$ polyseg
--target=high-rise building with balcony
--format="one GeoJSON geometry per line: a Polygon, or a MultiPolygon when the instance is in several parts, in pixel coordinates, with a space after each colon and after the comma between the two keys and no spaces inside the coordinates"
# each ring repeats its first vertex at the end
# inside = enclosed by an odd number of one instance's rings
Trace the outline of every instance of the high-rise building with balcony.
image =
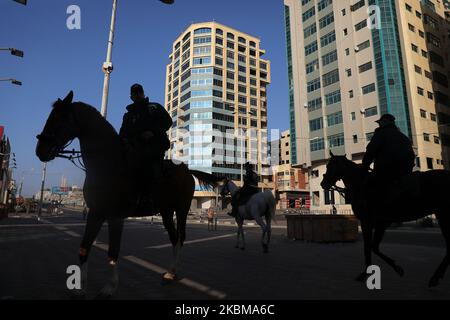
{"type": "Polygon", "coordinates": [[[396,117],[398,128],[412,140],[417,157],[416,170],[450,168],[450,106],[448,82],[450,67],[449,55],[450,49],[450,1],[418,0],[284,0],[288,64],[292,163],[309,170],[312,206],[323,207],[333,203],[344,204],[344,199],[332,192],[324,192],[320,185],[330,150],[336,154],[346,154],[349,159],[360,161],[377,125],[375,121],[383,114],[390,113],[396,117]]]}
{"type": "MultiPolygon", "coordinates": [[[[179,160],[187,164],[190,168],[228,177],[239,182],[241,178],[241,167],[244,162],[251,162],[260,176],[263,184],[269,181],[267,158],[267,87],[270,82],[270,62],[261,58],[266,53],[260,46],[260,39],[216,22],[193,23],[174,41],[166,71],[165,107],[173,118],[173,125],[169,133],[171,141],[170,158],[179,160]]],[[[215,195],[199,190],[194,194],[199,207],[210,205],[209,200],[215,195]]]]}

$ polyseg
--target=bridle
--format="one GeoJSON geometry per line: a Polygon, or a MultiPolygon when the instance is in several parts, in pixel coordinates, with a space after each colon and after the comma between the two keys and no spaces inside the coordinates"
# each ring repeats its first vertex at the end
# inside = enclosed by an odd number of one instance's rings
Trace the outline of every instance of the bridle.
{"type": "MultiPolygon", "coordinates": [[[[75,149],[69,150],[65,149],[72,143],[74,139],[69,140],[66,144],[58,137],[54,134],[42,133],[35,137],[40,141],[45,141],[52,145],[51,152],[54,154],[55,158],[62,158],[67,159],[76,167],[86,172],[85,164],[82,161],[82,156],[81,151],[76,151],[75,149]]],[[[74,122],[73,116],[74,115],[70,114],[70,118],[71,122],[74,122]]]]}
{"type": "MultiPolygon", "coordinates": [[[[341,196],[345,198],[346,196],[347,188],[338,187],[336,184],[337,183],[337,179],[336,181],[333,185],[332,183],[330,187],[328,190],[331,191],[337,191],[341,196]]],[[[325,173],[323,176],[326,181],[330,181],[331,179],[329,177],[329,173],[325,173]]]]}

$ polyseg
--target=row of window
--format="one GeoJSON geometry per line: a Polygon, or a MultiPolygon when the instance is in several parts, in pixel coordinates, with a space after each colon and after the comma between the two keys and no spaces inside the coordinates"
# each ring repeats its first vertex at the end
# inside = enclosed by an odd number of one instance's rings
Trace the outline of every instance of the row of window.
{"type": "MultiPolygon", "coordinates": [[[[330,148],[342,146],[344,145],[344,133],[328,136],[327,143],[328,141],[328,147],[330,148]]],[[[325,139],[323,138],[318,138],[316,139],[312,139],[310,142],[310,150],[311,152],[323,150],[325,149],[325,139]]]]}
{"type": "MultiPolygon", "coordinates": [[[[343,123],[342,112],[337,112],[332,114],[331,114],[326,117],[328,127],[329,127],[343,123]]],[[[324,118],[320,117],[319,118],[313,119],[309,121],[310,128],[309,126],[310,132],[319,130],[323,128],[323,119],[324,118]]]]}

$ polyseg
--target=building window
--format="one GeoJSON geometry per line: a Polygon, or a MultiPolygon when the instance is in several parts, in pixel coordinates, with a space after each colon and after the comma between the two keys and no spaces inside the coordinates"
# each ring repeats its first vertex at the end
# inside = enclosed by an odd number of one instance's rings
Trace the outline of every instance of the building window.
{"type": "Polygon", "coordinates": [[[359,73],[362,73],[371,69],[372,69],[372,62],[370,61],[366,63],[359,66],[358,69],[359,69],[359,73]]]}
{"type": "Polygon", "coordinates": [[[430,120],[434,122],[437,122],[437,119],[436,114],[430,113],[430,120]]]}
{"type": "Polygon", "coordinates": [[[408,27],[410,31],[415,32],[415,27],[413,25],[409,24],[408,23],[408,27]]]}
{"type": "Polygon", "coordinates": [[[320,80],[320,78],[317,78],[307,83],[307,91],[308,93],[320,89],[321,85],[320,80]]]}
{"type": "Polygon", "coordinates": [[[331,4],[332,4],[332,0],[321,0],[318,4],[318,10],[319,12],[326,8],[327,7],[331,4]]]}
{"type": "Polygon", "coordinates": [[[372,84],[366,85],[368,86],[363,86],[362,89],[362,94],[365,95],[375,91],[376,90],[375,85],[373,82],[372,84]]]}
{"type": "Polygon", "coordinates": [[[421,12],[417,11],[416,10],[416,15],[420,20],[422,17],[422,16],[421,12]]]}
{"type": "Polygon", "coordinates": [[[351,90],[347,93],[349,93],[349,98],[353,98],[354,97],[354,93],[353,90],[351,90]]]}
{"type": "Polygon", "coordinates": [[[306,21],[315,15],[315,7],[313,7],[303,13],[302,16],[302,21],[304,22],[306,21]]]}
{"type": "Polygon", "coordinates": [[[352,12],[356,11],[361,8],[365,5],[365,0],[361,0],[356,3],[350,6],[350,8],[352,12]]]}
{"type": "Polygon", "coordinates": [[[309,101],[308,102],[308,111],[313,111],[321,108],[322,106],[322,98],[320,97],[313,100],[309,101]]]}
{"type": "Polygon", "coordinates": [[[309,127],[311,132],[314,131],[319,130],[323,128],[323,119],[321,117],[309,121],[309,127]]]}
{"type": "Polygon", "coordinates": [[[425,141],[429,142],[430,140],[430,135],[427,133],[425,133],[423,134],[424,140],[425,141]]]}
{"type": "Polygon", "coordinates": [[[365,19],[355,25],[355,30],[356,32],[362,29],[363,28],[367,27],[367,19],[365,19]]]}
{"type": "Polygon", "coordinates": [[[349,56],[350,54],[350,49],[348,48],[346,48],[345,51],[346,56],[349,56]]]}
{"type": "Polygon", "coordinates": [[[194,38],[194,44],[199,44],[210,43],[211,41],[211,37],[209,36],[205,36],[203,37],[198,37],[194,38]]]}
{"type": "Polygon", "coordinates": [[[421,67],[420,67],[416,65],[414,66],[415,68],[415,72],[419,74],[422,74],[422,70],[421,67]]]}
{"type": "Polygon", "coordinates": [[[366,108],[364,112],[364,116],[367,118],[368,117],[374,116],[378,114],[377,106],[373,106],[375,107],[366,108]]]}
{"type": "Polygon", "coordinates": [[[367,40],[357,45],[358,52],[363,51],[365,49],[369,48],[370,46],[370,40],[367,40]]]}
{"type": "Polygon", "coordinates": [[[427,112],[425,110],[421,109],[420,110],[420,114],[422,118],[427,118],[427,112]]]}
{"type": "Polygon", "coordinates": [[[306,74],[312,73],[313,72],[318,69],[319,69],[319,63],[317,58],[316,60],[315,60],[311,62],[306,65],[306,74]]]}
{"type": "Polygon", "coordinates": [[[352,121],[356,121],[356,113],[355,112],[351,112],[350,115],[351,122],[352,121]]]}
{"type": "Polygon", "coordinates": [[[319,20],[319,28],[321,29],[325,27],[334,22],[334,15],[332,11],[331,13],[327,15],[319,20]]]}
{"type": "Polygon", "coordinates": [[[328,127],[334,126],[335,125],[343,123],[342,112],[336,112],[338,113],[334,113],[327,116],[327,123],[328,127]]]}
{"type": "Polygon", "coordinates": [[[406,8],[407,11],[412,12],[412,8],[409,4],[405,4],[406,8]]]}
{"type": "Polygon", "coordinates": [[[328,144],[330,148],[342,146],[344,145],[344,134],[342,133],[334,135],[328,137],[328,144]]]}
{"type": "Polygon", "coordinates": [[[314,52],[316,52],[318,48],[317,43],[317,41],[315,41],[309,44],[305,47],[305,56],[307,56],[313,53],[314,52]]]}
{"type": "Polygon", "coordinates": [[[433,136],[434,143],[436,144],[440,144],[440,140],[438,136],[433,136]]]}
{"type": "Polygon", "coordinates": [[[304,29],[304,39],[305,39],[312,35],[316,33],[317,31],[316,23],[313,23],[313,24],[309,26],[304,29]]]}
{"type": "Polygon", "coordinates": [[[202,57],[200,58],[194,58],[193,61],[193,65],[198,65],[211,64],[211,57],[202,57]]]}
{"type": "Polygon", "coordinates": [[[322,65],[325,66],[337,60],[337,51],[335,50],[331,52],[322,56],[322,65]]]}
{"type": "Polygon", "coordinates": [[[331,71],[322,76],[323,86],[326,87],[330,85],[339,81],[339,71],[340,70],[336,69],[332,71],[331,71]]]}
{"type": "Polygon", "coordinates": [[[424,96],[424,89],[420,87],[417,87],[417,93],[422,96],[424,96]]]}
{"type": "Polygon", "coordinates": [[[341,101],[341,94],[340,90],[337,90],[337,91],[330,93],[326,95],[325,96],[326,106],[331,105],[337,103],[341,101]]]}
{"type": "Polygon", "coordinates": [[[198,28],[200,29],[196,29],[194,32],[195,36],[197,34],[210,34],[211,32],[211,28],[198,28]]]}
{"type": "Polygon", "coordinates": [[[434,169],[433,168],[433,159],[428,157],[426,159],[427,164],[427,168],[430,170],[434,169]]]}
{"type": "Polygon", "coordinates": [[[427,90],[427,95],[428,99],[433,100],[434,96],[432,92],[428,91],[427,90]]]}
{"type": "Polygon", "coordinates": [[[441,47],[441,42],[439,38],[433,34],[429,32],[426,33],[428,43],[430,43],[435,46],[439,48],[441,47]]]}
{"type": "Polygon", "coordinates": [[[310,140],[310,151],[312,152],[322,150],[325,148],[324,139],[322,138],[317,138],[319,139],[314,139],[310,140]]]}
{"type": "Polygon", "coordinates": [[[353,143],[358,143],[358,136],[357,135],[353,135],[353,143]]]}
{"type": "Polygon", "coordinates": [[[417,53],[418,52],[418,48],[415,44],[411,44],[412,50],[417,53]]]}
{"type": "Polygon", "coordinates": [[[333,31],[321,37],[320,41],[321,45],[321,47],[323,47],[335,41],[336,39],[335,32],[333,31]]]}

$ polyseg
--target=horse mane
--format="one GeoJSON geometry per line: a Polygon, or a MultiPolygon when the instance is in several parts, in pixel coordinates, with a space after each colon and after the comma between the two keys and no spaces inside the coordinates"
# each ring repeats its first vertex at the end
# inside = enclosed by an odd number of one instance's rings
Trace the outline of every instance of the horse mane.
{"type": "MultiPolygon", "coordinates": [[[[81,116],[80,120],[84,123],[90,123],[94,122],[96,127],[100,128],[99,126],[103,127],[111,134],[118,136],[116,129],[104,118],[97,109],[90,105],[83,102],[72,102],[72,106],[77,112],[77,114],[81,116]]],[[[55,104],[59,103],[57,101],[55,104]]]]}

